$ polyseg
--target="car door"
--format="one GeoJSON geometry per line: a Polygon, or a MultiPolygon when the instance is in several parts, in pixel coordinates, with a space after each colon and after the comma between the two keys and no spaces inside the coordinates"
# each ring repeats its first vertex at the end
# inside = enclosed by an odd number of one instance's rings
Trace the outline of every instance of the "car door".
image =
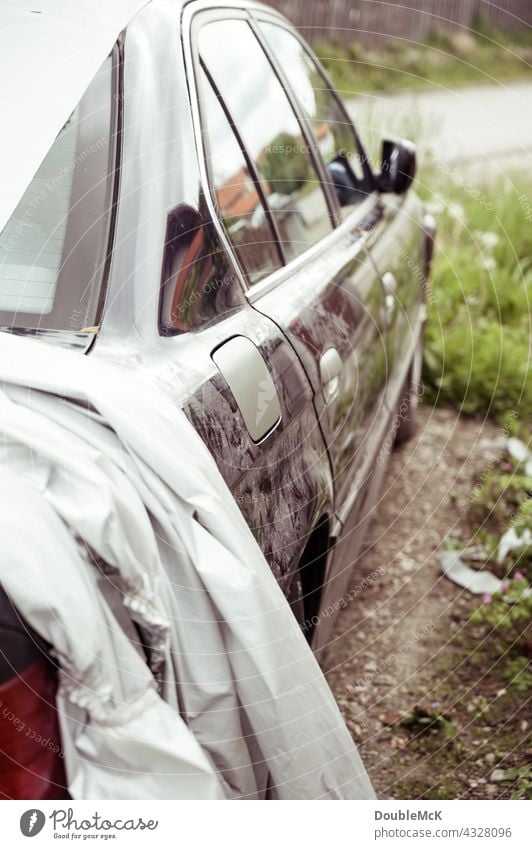
{"type": "MultiPolygon", "coordinates": [[[[273,19],[257,14],[257,19],[203,17],[197,35],[201,60],[225,104],[263,190],[264,202],[282,255],[283,267],[259,280],[248,279],[248,297],[254,308],[274,320],[294,347],[304,366],[315,393],[318,416],[329,451],[334,475],[335,499],[338,511],[353,507],[356,472],[376,450],[372,427],[386,416],[383,399],[387,373],[386,304],[383,289],[367,247],[382,217],[378,197],[367,194],[367,171],[361,165],[361,154],[354,133],[334,97],[322,97],[326,83],[313,81],[294,48],[290,54],[280,45],[276,60],[274,39],[268,42],[268,28],[275,28],[294,42],[298,51],[306,50],[298,38],[273,19]],[[332,177],[327,168],[337,155],[353,158],[352,166],[358,176],[361,191],[357,202],[342,215],[332,188],[332,177]],[[239,44],[229,57],[225,44],[239,44]],[[299,96],[305,85],[306,105],[299,96]],[[288,80],[298,79],[298,85],[289,86],[288,80]],[[314,97],[315,115],[310,114],[314,97]]],[[[316,65],[309,73],[320,73],[316,65]]]]}
{"type": "MultiPolygon", "coordinates": [[[[327,453],[315,419],[312,389],[297,356],[274,321],[252,309],[243,296],[239,281],[208,217],[206,199],[200,195],[197,211],[187,205],[179,205],[169,217],[158,323],[175,366],[179,364],[186,388],[183,398],[186,413],[209,448],[282,588],[291,597],[291,584],[308,535],[330,500],[327,453]]],[[[205,157],[210,198],[225,229],[239,265],[254,279],[261,279],[279,265],[280,259],[261,200],[261,194],[247,168],[246,160],[217,95],[202,67],[197,68],[201,96],[202,142],[201,156],[205,157]]]]}

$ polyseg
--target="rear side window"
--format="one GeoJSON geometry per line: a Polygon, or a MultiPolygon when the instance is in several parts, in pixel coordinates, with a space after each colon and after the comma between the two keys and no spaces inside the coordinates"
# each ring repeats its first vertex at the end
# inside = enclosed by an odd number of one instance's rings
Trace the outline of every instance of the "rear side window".
{"type": "Polygon", "coordinates": [[[96,323],[104,267],[106,259],[114,168],[114,138],[113,57],[109,56],[104,63],[80,102],[61,130],[0,236],[0,326],[10,328],[52,329],[77,331],[96,323]]]}
{"type": "MultiPolygon", "coordinates": [[[[332,229],[327,201],[298,119],[277,76],[248,23],[241,19],[208,22],[202,26],[199,35],[199,50],[201,59],[218,91],[255,171],[255,182],[261,185],[286,262],[293,259],[317,242],[332,229]],[[233,45],[236,49],[228,50],[227,45],[233,45]]],[[[213,160],[222,155],[214,139],[211,153],[213,160]]]]}
{"type": "MultiPolygon", "coordinates": [[[[280,65],[287,85],[293,93],[305,113],[312,130],[317,145],[327,168],[339,159],[348,160],[355,184],[360,190],[359,200],[367,194],[365,173],[362,166],[363,154],[353,127],[348,120],[335,92],[330,89],[318,66],[299,38],[283,27],[269,22],[260,21],[258,25],[267,42],[269,49],[280,65]]],[[[344,216],[350,212],[350,208],[343,207],[341,212],[344,216]]]]}
{"type": "Polygon", "coordinates": [[[220,218],[250,283],[255,283],[282,265],[276,241],[267,212],[261,198],[260,186],[255,182],[228,118],[204,71],[201,71],[201,103],[207,137],[205,148],[213,196],[220,218]]]}

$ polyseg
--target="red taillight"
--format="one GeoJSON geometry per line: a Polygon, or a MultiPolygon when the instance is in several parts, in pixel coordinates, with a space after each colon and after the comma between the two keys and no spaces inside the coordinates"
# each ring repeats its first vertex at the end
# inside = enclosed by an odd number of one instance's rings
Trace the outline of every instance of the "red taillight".
{"type": "Polygon", "coordinates": [[[56,799],[68,797],[65,779],[63,754],[55,705],[56,680],[52,666],[43,659],[34,663],[26,669],[0,686],[0,799],[56,799]]]}

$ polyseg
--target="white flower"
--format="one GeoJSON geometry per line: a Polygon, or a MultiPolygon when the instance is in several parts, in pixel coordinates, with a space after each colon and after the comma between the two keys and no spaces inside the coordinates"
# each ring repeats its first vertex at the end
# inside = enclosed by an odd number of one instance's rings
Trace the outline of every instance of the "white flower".
{"type": "Polygon", "coordinates": [[[447,206],[447,210],[449,215],[453,218],[464,220],[465,218],[465,212],[464,208],[461,203],[455,202],[450,202],[447,206]]]}
{"type": "Polygon", "coordinates": [[[425,203],[426,211],[434,215],[437,215],[443,212],[445,207],[441,199],[436,199],[425,203]]]}
{"type": "Polygon", "coordinates": [[[490,231],[475,231],[474,235],[479,243],[487,250],[492,250],[496,247],[500,240],[500,239],[497,233],[490,231]]]}

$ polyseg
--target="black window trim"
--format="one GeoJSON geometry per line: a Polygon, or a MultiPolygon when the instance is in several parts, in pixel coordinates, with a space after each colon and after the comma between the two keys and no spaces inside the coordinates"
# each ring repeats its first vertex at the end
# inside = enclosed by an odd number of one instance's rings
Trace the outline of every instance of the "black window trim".
{"type": "MultiPolygon", "coordinates": [[[[214,21],[243,20],[248,23],[273,72],[286,95],[300,129],[305,145],[309,151],[318,186],[322,192],[327,208],[331,225],[331,231],[323,236],[319,241],[331,235],[339,222],[339,209],[336,197],[329,180],[323,160],[317,148],[312,130],[307,121],[297,100],[287,86],[283,76],[279,73],[277,60],[272,56],[250,10],[228,6],[223,8],[198,10],[192,17],[189,32],[195,88],[200,125],[199,134],[202,140],[202,151],[206,160],[205,165],[209,193],[214,209],[218,212],[217,204],[213,196],[212,175],[209,163],[211,153],[207,136],[201,102],[201,86],[198,70],[204,70],[230,124],[252,177],[256,185],[275,240],[278,254],[281,258],[281,267],[255,283],[251,283],[239,260],[231,241],[227,238],[233,260],[239,269],[244,281],[246,294],[283,269],[317,246],[311,245],[297,257],[287,260],[276,221],[265,193],[253,159],[249,154],[229,108],[199,54],[198,43],[198,33],[203,26],[214,21]]],[[[222,222],[218,221],[220,228],[224,230],[222,222]]]]}
{"type": "MultiPolygon", "coordinates": [[[[182,18],[182,43],[189,90],[201,185],[212,220],[221,242],[236,272],[244,295],[248,294],[253,288],[271,277],[271,273],[261,280],[254,284],[250,282],[247,272],[243,267],[233,244],[222,222],[213,187],[210,143],[202,103],[201,71],[206,73],[215,93],[218,98],[234,133],[236,128],[229,111],[200,56],[198,33],[205,24],[219,20],[243,20],[249,23],[250,17],[249,12],[241,7],[231,7],[217,8],[201,7],[197,9],[192,8],[192,14],[188,22],[188,29],[184,31],[182,18]]],[[[286,267],[277,225],[270,229],[281,264],[274,274],[286,267]]],[[[234,134],[246,163],[251,166],[250,174],[257,183],[255,166],[239,139],[240,135],[234,134]]],[[[273,217],[268,203],[264,209],[271,227],[273,217]]],[[[260,195],[262,203],[262,185],[260,195]]]]}
{"type": "MultiPolygon", "coordinates": [[[[208,3],[197,0],[197,4],[185,5],[181,21],[181,43],[186,71],[201,184],[212,219],[220,240],[230,259],[243,292],[248,302],[252,304],[287,281],[293,271],[300,268],[312,259],[326,253],[340,239],[347,237],[352,238],[358,224],[380,202],[378,192],[374,191],[354,209],[352,213],[319,241],[259,282],[250,285],[241,268],[233,246],[217,216],[216,209],[211,196],[203,145],[204,136],[201,119],[199,101],[200,88],[197,79],[198,54],[196,34],[199,18],[203,22],[208,19],[213,20],[242,19],[250,21],[254,15],[284,27],[301,39],[297,31],[292,28],[287,20],[272,10],[249,10],[229,5],[213,9],[208,3]]],[[[330,89],[337,97],[347,121],[352,124],[331,82],[330,89]]],[[[370,233],[361,236],[357,231],[356,241],[366,241],[370,233]]],[[[329,77],[318,62],[325,79],[329,82],[329,77]]],[[[306,43],[301,42],[307,51],[306,43]]]]}
{"type": "MultiPolygon", "coordinates": [[[[220,104],[244,159],[249,173],[257,189],[270,229],[275,245],[277,255],[281,266],[285,266],[287,262],[281,241],[279,230],[266,196],[261,178],[255,164],[246,147],[229,107],[223,98],[208,68],[198,53],[198,66],[203,72],[207,80],[220,104]]],[[[203,134],[207,174],[213,203],[221,218],[221,213],[216,198],[212,165],[212,145],[207,129],[208,122],[206,122],[201,97],[199,103],[200,118],[203,117],[204,130],[203,134]]],[[[201,81],[199,85],[199,92],[201,95],[201,81]]],[[[247,278],[246,270],[242,269],[244,274],[247,278]]],[[[255,284],[249,283],[250,286],[255,284]]]]}
{"type": "MultiPolygon", "coordinates": [[[[314,134],[301,105],[289,83],[277,58],[271,50],[266,39],[259,26],[261,16],[252,14],[250,24],[280,83],[298,120],[306,146],[310,153],[313,166],[326,199],[332,227],[336,227],[340,218],[340,209],[335,191],[329,177],[326,166],[317,145],[314,134]]],[[[276,25],[280,25],[277,18],[276,25]]],[[[266,14],[263,20],[267,20],[266,14]]],[[[289,28],[283,27],[290,32],[289,28]]]]}
{"type": "MultiPolygon", "coordinates": [[[[301,120],[308,125],[307,119],[294,93],[290,91],[289,84],[282,67],[269,47],[267,40],[261,31],[259,25],[261,21],[275,25],[287,31],[297,40],[320,74],[326,87],[336,103],[345,122],[352,130],[357,146],[362,168],[369,187],[374,188],[375,184],[375,177],[368,158],[355,126],[347,112],[346,108],[329,75],[318,58],[299,32],[285,19],[267,10],[258,11],[254,9],[251,13],[254,28],[263,43],[263,48],[269,57],[288,95],[293,97],[301,114],[301,120]]],[[[311,129],[309,127],[313,145],[327,175],[327,171],[320,152],[315,144],[315,140],[311,129]]],[[[334,202],[339,211],[336,195],[328,177],[326,175],[325,179],[334,196],[334,202]]]]}

